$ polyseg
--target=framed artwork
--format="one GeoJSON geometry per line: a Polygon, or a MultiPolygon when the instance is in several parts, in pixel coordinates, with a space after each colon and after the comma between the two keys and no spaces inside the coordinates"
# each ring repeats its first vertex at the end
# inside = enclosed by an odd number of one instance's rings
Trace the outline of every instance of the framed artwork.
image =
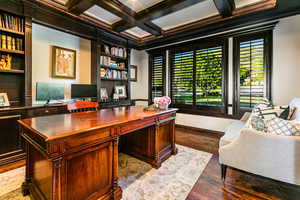
{"type": "Polygon", "coordinates": [[[62,48],[62,47],[53,46],[52,49],[52,77],[55,78],[62,78],[75,79],[76,77],[76,51],[71,49],[62,48]]]}
{"type": "Polygon", "coordinates": [[[7,93],[0,93],[0,107],[6,107],[10,106],[10,104],[8,98],[7,93]]]}
{"type": "Polygon", "coordinates": [[[134,65],[130,65],[130,80],[136,82],[137,82],[137,66],[134,65]]]}
{"type": "Polygon", "coordinates": [[[107,90],[106,88],[101,88],[100,91],[100,98],[103,99],[108,99],[108,95],[107,90]]]}
{"type": "Polygon", "coordinates": [[[119,98],[126,98],[127,97],[126,90],[126,86],[124,85],[122,86],[115,86],[115,94],[117,94],[119,98]]]}

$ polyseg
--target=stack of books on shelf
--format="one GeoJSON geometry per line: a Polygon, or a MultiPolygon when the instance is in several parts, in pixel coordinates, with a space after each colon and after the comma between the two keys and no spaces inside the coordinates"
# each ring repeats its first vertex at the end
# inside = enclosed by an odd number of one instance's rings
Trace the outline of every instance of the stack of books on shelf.
{"type": "Polygon", "coordinates": [[[105,54],[108,54],[114,56],[125,58],[127,57],[127,53],[126,48],[116,47],[111,47],[111,48],[107,45],[103,45],[103,47],[102,52],[103,50],[105,54]]]}
{"type": "Polygon", "coordinates": [[[126,49],[124,48],[116,47],[112,47],[111,50],[111,55],[125,58],[127,57],[126,49]]]}
{"type": "Polygon", "coordinates": [[[5,49],[12,50],[16,50],[23,51],[23,40],[20,38],[13,37],[9,35],[1,34],[0,35],[0,48],[5,49]]]}
{"type": "Polygon", "coordinates": [[[113,60],[111,60],[111,58],[107,56],[101,56],[100,59],[100,64],[104,66],[115,68],[120,68],[124,69],[125,67],[125,63],[123,62],[117,62],[113,60]]]}
{"type": "Polygon", "coordinates": [[[24,19],[10,15],[6,14],[0,14],[0,26],[1,28],[13,30],[19,32],[24,32],[24,19]]]}
{"type": "Polygon", "coordinates": [[[100,75],[101,78],[106,79],[119,79],[126,80],[127,78],[127,71],[120,71],[116,70],[108,69],[101,68],[100,75]]]}
{"type": "Polygon", "coordinates": [[[100,64],[105,66],[109,66],[111,62],[111,58],[107,56],[100,56],[100,64]]]}

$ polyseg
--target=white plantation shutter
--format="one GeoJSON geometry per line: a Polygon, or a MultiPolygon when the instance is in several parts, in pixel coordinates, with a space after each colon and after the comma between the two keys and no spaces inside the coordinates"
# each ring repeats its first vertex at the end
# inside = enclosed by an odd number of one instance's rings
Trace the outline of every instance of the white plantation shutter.
{"type": "Polygon", "coordinates": [[[223,46],[218,46],[197,50],[196,53],[196,105],[218,106],[223,105],[222,89],[223,79],[223,46]]]}
{"type": "Polygon", "coordinates": [[[161,55],[152,55],[151,67],[151,89],[152,101],[155,97],[159,97],[164,96],[165,92],[164,90],[165,80],[165,55],[163,54],[161,55]]]}
{"type": "Polygon", "coordinates": [[[261,101],[265,95],[265,67],[264,56],[265,58],[264,51],[264,39],[262,38],[260,39],[251,40],[243,42],[240,42],[239,47],[239,51],[240,55],[239,60],[240,80],[240,86],[239,90],[240,92],[239,96],[240,102],[240,107],[250,108],[261,101]]]}
{"type": "Polygon", "coordinates": [[[193,78],[194,56],[194,52],[192,51],[188,51],[184,52],[176,53],[173,56],[172,60],[171,73],[171,94],[172,94],[171,98],[174,104],[183,104],[192,105],[193,103],[193,78]]]}

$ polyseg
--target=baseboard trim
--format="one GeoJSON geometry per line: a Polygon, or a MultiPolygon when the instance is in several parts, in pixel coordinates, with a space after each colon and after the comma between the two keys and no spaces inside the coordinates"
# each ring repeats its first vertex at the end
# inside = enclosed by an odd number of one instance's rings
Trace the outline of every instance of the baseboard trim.
{"type": "Polygon", "coordinates": [[[222,135],[220,136],[224,135],[224,132],[212,130],[206,129],[195,127],[188,126],[177,124],[175,124],[176,129],[177,128],[181,128],[191,130],[197,132],[206,133],[213,134],[222,135]]]}

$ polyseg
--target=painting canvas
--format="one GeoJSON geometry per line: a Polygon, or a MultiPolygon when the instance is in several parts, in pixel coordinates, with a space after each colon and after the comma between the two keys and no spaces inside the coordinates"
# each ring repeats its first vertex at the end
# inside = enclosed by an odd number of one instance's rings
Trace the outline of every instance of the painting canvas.
{"type": "Polygon", "coordinates": [[[76,51],[74,50],[64,48],[55,46],[53,46],[52,53],[52,77],[57,78],[64,78],[75,79],[76,77],[76,51]]]}

